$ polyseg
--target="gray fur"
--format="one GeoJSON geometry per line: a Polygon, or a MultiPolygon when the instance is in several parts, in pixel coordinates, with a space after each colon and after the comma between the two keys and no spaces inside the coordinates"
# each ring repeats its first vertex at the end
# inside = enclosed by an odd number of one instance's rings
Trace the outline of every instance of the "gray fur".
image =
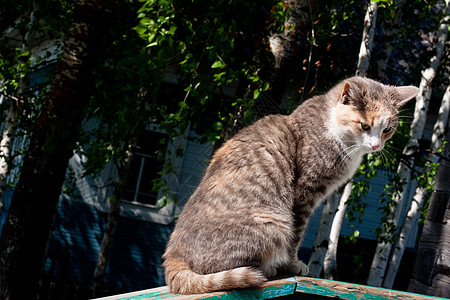
{"type": "Polygon", "coordinates": [[[374,129],[379,115],[386,119],[381,129],[394,128],[387,134],[380,134],[381,149],[385,141],[391,137],[397,125],[398,107],[417,94],[418,89],[414,87],[404,88],[400,91],[371,80],[358,77],[352,77],[340,83],[326,94],[309,99],[301,105],[289,116],[277,115],[268,116],[241,130],[215,153],[199,186],[184,208],[164,254],[166,281],[173,292],[187,294],[260,285],[268,278],[282,272],[307,273],[307,266],[297,260],[297,251],[312,212],[324,198],[350,179],[359,165],[363,154],[373,151],[365,146],[355,146],[359,138],[364,133],[359,122],[373,122],[374,129]],[[347,115],[341,112],[348,110],[347,115]]]}

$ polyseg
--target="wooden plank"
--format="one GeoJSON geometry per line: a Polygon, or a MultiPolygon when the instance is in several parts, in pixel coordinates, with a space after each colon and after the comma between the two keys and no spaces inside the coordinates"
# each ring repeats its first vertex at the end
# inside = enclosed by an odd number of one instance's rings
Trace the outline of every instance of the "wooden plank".
{"type": "Polygon", "coordinates": [[[242,290],[233,290],[225,292],[217,292],[204,294],[190,295],[185,295],[171,294],[167,286],[112,296],[95,299],[98,300],[147,300],[168,299],[172,300],[184,299],[188,300],[199,299],[266,299],[285,296],[300,297],[303,299],[314,299],[335,298],[353,300],[365,299],[376,300],[445,300],[445,298],[434,297],[374,287],[315,278],[298,276],[272,280],[257,288],[242,290]]]}
{"type": "Polygon", "coordinates": [[[311,294],[335,298],[354,300],[360,299],[383,300],[393,299],[400,300],[435,300],[439,299],[444,300],[445,298],[436,297],[416,294],[374,287],[335,281],[306,277],[297,276],[297,284],[296,293],[311,294]]]}
{"type": "Polygon", "coordinates": [[[267,299],[294,294],[296,287],[296,277],[289,277],[287,278],[283,278],[272,280],[257,288],[242,290],[233,290],[225,292],[217,292],[205,294],[189,295],[183,295],[171,294],[167,286],[135,292],[112,296],[95,299],[98,300],[138,300],[175,299],[185,299],[187,300],[196,299],[267,299]]]}

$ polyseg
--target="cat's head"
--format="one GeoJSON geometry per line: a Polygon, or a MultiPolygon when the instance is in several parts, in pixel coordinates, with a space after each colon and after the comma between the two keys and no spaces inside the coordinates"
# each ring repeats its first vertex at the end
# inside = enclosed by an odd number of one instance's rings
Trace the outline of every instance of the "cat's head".
{"type": "Polygon", "coordinates": [[[352,77],[343,81],[330,91],[329,97],[333,104],[331,111],[329,129],[330,133],[339,139],[347,147],[352,147],[360,152],[368,153],[382,150],[386,141],[392,137],[398,125],[398,114],[399,108],[418,94],[419,89],[413,86],[406,86],[398,87],[385,85],[367,78],[359,77],[352,77]]]}

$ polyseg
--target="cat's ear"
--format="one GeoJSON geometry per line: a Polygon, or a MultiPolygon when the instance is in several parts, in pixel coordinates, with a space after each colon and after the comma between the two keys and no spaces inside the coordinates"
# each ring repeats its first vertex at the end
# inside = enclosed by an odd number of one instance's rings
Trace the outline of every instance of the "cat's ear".
{"type": "Polygon", "coordinates": [[[345,82],[344,85],[340,100],[341,103],[346,105],[350,103],[350,84],[347,82],[345,82]]]}
{"type": "Polygon", "coordinates": [[[410,100],[416,96],[419,92],[419,88],[412,86],[401,86],[399,87],[395,87],[396,92],[397,96],[396,99],[396,103],[397,107],[400,107],[407,103],[410,100]]]}

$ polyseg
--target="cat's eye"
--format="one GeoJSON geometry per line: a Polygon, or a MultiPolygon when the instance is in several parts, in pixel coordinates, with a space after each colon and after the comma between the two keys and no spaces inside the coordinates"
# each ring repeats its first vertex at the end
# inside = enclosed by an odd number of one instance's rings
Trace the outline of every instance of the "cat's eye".
{"type": "Polygon", "coordinates": [[[384,133],[388,133],[392,131],[392,127],[388,127],[384,129],[383,132],[384,133]]]}
{"type": "Polygon", "coordinates": [[[361,123],[361,126],[362,130],[367,131],[368,131],[372,128],[367,124],[365,123],[361,123]]]}

